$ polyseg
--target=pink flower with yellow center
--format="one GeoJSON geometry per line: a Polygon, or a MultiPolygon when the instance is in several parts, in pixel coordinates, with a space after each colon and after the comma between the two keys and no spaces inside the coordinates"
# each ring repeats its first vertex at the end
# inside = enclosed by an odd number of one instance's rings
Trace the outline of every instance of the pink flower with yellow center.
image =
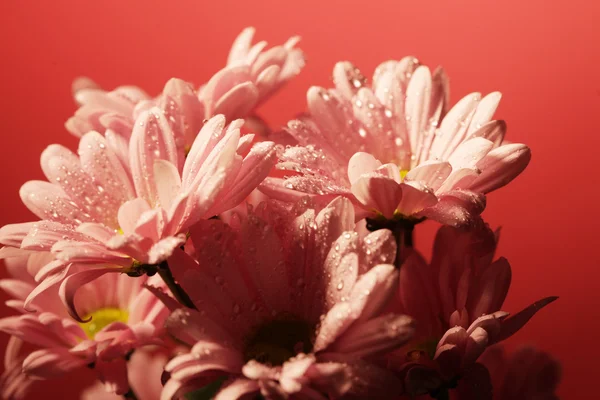
{"type": "Polygon", "coordinates": [[[339,62],[333,72],[335,89],[313,87],[307,92],[308,116],[288,123],[287,131],[300,145],[288,147],[281,157],[279,168],[295,173],[285,179],[270,178],[261,186],[264,192],[281,199],[291,201],[302,193],[317,197],[342,195],[352,200],[357,208],[357,215],[374,218],[419,220],[423,218],[431,218],[448,225],[463,225],[471,223],[485,207],[485,194],[508,183],[523,171],[530,159],[529,147],[521,144],[508,144],[503,141],[506,128],[504,121],[491,120],[502,96],[496,92],[483,97],[478,92],[467,95],[448,111],[448,84],[444,72],[439,68],[433,73],[412,56],[398,61],[387,61],[377,67],[371,85],[357,68],[348,62],[339,62]]]}
{"type": "MultiPolygon", "coordinates": [[[[209,218],[238,205],[251,193],[269,172],[275,161],[274,143],[263,142],[252,145],[253,135],[240,135],[242,120],[235,120],[227,126],[223,116],[213,117],[202,127],[186,157],[179,147],[167,116],[156,107],[139,115],[128,144],[113,141],[97,132],[88,132],[81,138],[77,155],[61,145],[51,145],[42,153],[41,164],[48,181],[29,181],[21,189],[21,197],[25,205],[42,221],[4,226],[0,231],[0,243],[10,247],[0,250],[3,257],[14,255],[13,246],[28,251],[51,251],[57,258],[37,272],[36,279],[41,284],[26,302],[31,301],[39,292],[59,283],[75,288],[108,272],[125,272],[135,276],[145,272],[145,266],[156,266],[168,258],[173,250],[184,243],[189,227],[202,218],[209,218]],[[75,264],[88,264],[90,268],[73,268],[75,264]]],[[[67,297],[75,293],[62,288],[67,297]]]]}
{"type": "Polygon", "coordinates": [[[26,264],[32,262],[33,255],[5,260],[12,266],[9,272],[18,271],[12,278],[0,280],[0,287],[12,297],[6,304],[21,314],[0,319],[0,331],[12,335],[10,356],[6,361],[14,374],[19,367],[22,372],[11,379],[2,380],[2,393],[13,392],[15,397],[31,383],[30,378],[47,379],[65,374],[79,368],[92,367],[97,373],[98,379],[104,384],[107,391],[125,395],[129,389],[127,375],[127,360],[136,349],[151,344],[162,345],[163,325],[169,311],[150,291],[143,289],[146,283],[161,286],[160,279],[143,277],[133,278],[123,274],[108,274],[80,288],[77,294],[77,312],[84,316],[81,322],[76,322],[67,314],[56,293],[44,292],[25,308],[24,301],[36,286],[32,276],[27,273],[26,264]],[[19,347],[24,341],[38,349],[24,356],[20,355],[19,347]],[[16,381],[21,382],[22,387],[13,387],[16,381]]]}

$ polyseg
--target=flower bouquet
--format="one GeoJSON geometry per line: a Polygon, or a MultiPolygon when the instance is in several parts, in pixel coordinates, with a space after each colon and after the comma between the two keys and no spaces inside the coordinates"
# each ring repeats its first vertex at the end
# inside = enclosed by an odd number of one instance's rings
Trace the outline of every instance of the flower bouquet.
{"type": "Polygon", "coordinates": [[[1,252],[9,277],[0,281],[15,315],[0,319],[0,330],[10,335],[0,387],[4,399],[21,399],[33,384],[82,369],[92,369],[98,381],[81,395],[85,399],[309,399],[553,399],[561,368],[550,355],[528,347],[508,355],[499,343],[517,333],[537,312],[557,298],[548,297],[508,312],[502,308],[511,283],[511,265],[495,253],[500,234],[481,219],[487,194],[509,183],[524,170],[531,158],[528,146],[505,141],[506,122],[492,119],[502,95],[473,93],[450,105],[448,79],[441,67],[432,71],[413,56],[381,63],[370,80],[349,62],[339,62],[333,69],[333,88],[310,87],[307,94],[307,109],[283,129],[272,129],[254,111],[300,72],[305,62],[296,37],[269,49],[264,41],[253,44],[254,29],[248,27],[235,40],[225,66],[199,87],[173,77],[155,98],[134,85],[104,91],[88,78],[76,79],[72,89],[79,108],[64,126],[80,140],[77,152],[55,143],[41,154],[41,166],[47,180],[26,182],[19,191],[23,204],[40,219],[6,226],[0,229],[1,252]],[[425,259],[414,247],[413,233],[425,219],[440,222],[431,257],[425,259]]]}

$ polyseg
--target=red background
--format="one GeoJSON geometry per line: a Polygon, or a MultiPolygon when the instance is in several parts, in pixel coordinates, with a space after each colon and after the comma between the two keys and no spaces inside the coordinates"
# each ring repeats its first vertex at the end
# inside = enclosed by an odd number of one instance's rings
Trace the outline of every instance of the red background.
{"type": "MultiPolygon", "coordinates": [[[[76,142],[62,126],[75,109],[69,90],[74,77],[86,74],[108,89],[123,83],[137,84],[155,95],[172,75],[201,84],[224,65],[230,43],[244,26],[255,25],[258,37],[277,45],[293,34],[300,34],[308,63],[301,75],[260,111],[270,123],[281,124],[305,107],[305,93],[310,85],[330,85],[330,71],[337,60],[351,59],[369,76],[378,62],[414,54],[430,66],[443,65],[450,77],[453,102],[471,91],[502,90],[504,97],[497,116],[508,121],[508,140],[527,143],[533,149],[533,160],[526,172],[512,184],[489,197],[485,217],[494,226],[503,225],[500,253],[508,258],[513,266],[513,287],[504,309],[515,311],[545,295],[560,295],[560,300],[534,318],[510,343],[529,342],[554,353],[564,364],[564,379],[559,393],[566,399],[587,399],[596,391],[599,323],[600,266],[595,227],[600,222],[597,191],[599,130],[595,117],[600,110],[600,8],[591,0],[498,2],[477,0],[399,1],[221,1],[104,1],[100,2],[3,0],[0,5],[0,30],[2,62],[0,84],[1,166],[3,191],[0,224],[24,221],[32,217],[19,200],[18,189],[25,180],[42,178],[38,155],[49,143],[60,142],[75,148],[76,142]]],[[[38,385],[37,395],[46,398],[76,398],[74,386],[81,387],[82,380],[64,379],[38,385]]],[[[426,252],[433,227],[418,237],[426,252]]]]}

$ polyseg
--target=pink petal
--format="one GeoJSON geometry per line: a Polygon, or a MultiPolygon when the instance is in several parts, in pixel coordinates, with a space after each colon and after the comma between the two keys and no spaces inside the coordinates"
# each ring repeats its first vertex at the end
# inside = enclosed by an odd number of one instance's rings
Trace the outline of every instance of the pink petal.
{"type": "Polygon", "coordinates": [[[284,179],[280,178],[267,177],[259,186],[258,189],[263,193],[269,197],[283,201],[289,203],[295,203],[301,199],[306,196],[306,194],[295,190],[286,188],[286,185],[284,179]]]}
{"type": "Polygon", "coordinates": [[[44,379],[56,377],[69,372],[75,369],[83,367],[93,361],[73,356],[67,348],[51,348],[49,349],[38,350],[29,354],[23,363],[23,368],[24,372],[30,375],[44,379]]]}
{"type": "Polygon", "coordinates": [[[231,185],[229,191],[219,202],[219,206],[215,209],[211,209],[211,214],[217,215],[236,206],[246,198],[267,176],[272,169],[277,157],[275,145],[271,142],[262,142],[253,146],[249,154],[245,157],[235,180],[231,185]]]}
{"type": "Polygon", "coordinates": [[[430,94],[432,89],[431,74],[428,68],[424,66],[419,66],[414,72],[408,85],[406,93],[406,101],[405,108],[408,133],[412,154],[416,153],[417,147],[418,137],[424,134],[429,121],[428,116],[430,112],[430,94]]]}
{"type": "Polygon", "coordinates": [[[500,92],[492,92],[481,99],[473,116],[470,123],[469,128],[467,132],[467,136],[473,133],[484,125],[491,121],[500,101],[502,96],[500,92]]]}
{"type": "Polygon", "coordinates": [[[348,126],[348,118],[346,114],[342,112],[342,105],[338,99],[331,94],[325,89],[317,87],[310,87],[307,93],[307,100],[308,106],[311,116],[318,125],[321,133],[330,143],[335,143],[336,147],[336,153],[339,153],[345,161],[349,160],[352,155],[362,148],[364,141],[352,128],[348,126]]]}
{"type": "Polygon", "coordinates": [[[108,145],[111,149],[113,153],[117,156],[120,162],[127,173],[127,175],[131,181],[130,171],[129,148],[129,141],[124,137],[111,130],[107,130],[105,133],[105,137],[108,145]]]}
{"type": "MultiPolygon", "coordinates": [[[[259,96],[262,97],[267,95],[274,89],[278,82],[278,79],[281,73],[281,66],[277,65],[271,65],[263,70],[256,78],[255,83],[259,93],[259,96]]],[[[243,114],[237,114],[242,118],[243,114]]]]}
{"type": "Polygon", "coordinates": [[[257,380],[272,380],[276,379],[280,372],[280,368],[264,364],[259,362],[255,360],[250,360],[243,366],[242,371],[243,375],[246,377],[257,380]]]}
{"type": "Polygon", "coordinates": [[[456,190],[440,195],[439,202],[435,205],[422,211],[421,215],[439,222],[446,225],[455,226],[465,226],[472,225],[478,222],[480,213],[485,209],[485,196],[468,191],[460,190],[456,190]]]}
{"type": "Polygon", "coordinates": [[[421,211],[426,208],[434,206],[439,201],[430,189],[416,182],[407,182],[400,185],[402,196],[401,200],[397,206],[397,210],[404,216],[410,216],[421,211]]]}
{"type": "Polygon", "coordinates": [[[368,153],[358,152],[353,155],[350,159],[348,166],[348,177],[351,184],[356,183],[361,176],[368,173],[372,172],[382,165],[375,157],[368,153]]]}
{"type": "Polygon", "coordinates": [[[500,309],[508,293],[511,281],[511,266],[505,258],[500,258],[489,266],[483,273],[480,279],[479,284],[472,298],[476,299],[471,307],[470,314],[474,316],[479,316],[484,314],[488,314],[500,309]]]}
{"type": "Polygon", "coordinates": [[[352,186],[352,193],[367,209],[381,213],[385,218],[392,218],[403,195],[402,187],[392,179],[378,175],[362,175],[352,186]]]}
{"type": "Polygon", "coordinates": [[[507,184],[519,175],[527,166],[531,158],[531,152],[529,148],[522,144],[508,144],[497,148],[489,152],[476,166],[482,171],[480,176],[470,185],[469,189],[477,192],[486,193],[497,189],[507,184]]]}
{"type": "Polygon", "coordinates": [[[187,381],[194,377],[200,377],[208,372],[219,371],[234,374],[240,374],[244,362],[242,358],[242,354],[238,351],[229,347],[225,347],[213,342],[206,342],[202,341],[195,344],[190,353],[177,357],[169,362],[165,367],[165,370],[171,373],[171,378],[176,380],[187,381]]]}
{"type": "Polygon", "coordinates": [[[355,218],[353,205],[348,199],[338,196],[323,208],[316,216],[315,222],[319,228],[318,237],[324,247],[326,247],[339,237],[341,236],[343,232],[354,230],[354,222],[355,218]]]}
{"type": "Polygon", "coordinates": [[[388,314],[383,316],[372,319],[363,323],[354,325],[338,338],[328,350],[345,354],[354,357],[363,359],[368,357],[386,353],[398,348],[411,339],[415,330],[416,323],[409,316],[401,315],[388,314]]]}
{"type": "Polygon", "coordinates": [[[235,64],[243,60],[244,60],[250,49],[251,45],[252,39],[255,33],[255,28],[251,27],[247,27],[237,36],[233,43],[229,53],[227,61],[227,65],[235,64]]]}
{"type": "Polygon", "coordinates": [[[395,399],[400,398],[403,393],[403,386],[402,381],[389,370],[372,363],[362,360],[349,357],[343,354],[338,354],[332,353],[320,358],[320,366],[325,361],[345,365],[345,374],[346,379],[342,379],[338,384],[341,390],[341,398],[362,399],[395,399]]]}
{"type": "Polygon", "coordinates": [[[251,68],[251,74],[254,80],[257,80],[258,76],[269,67],[274,66],[281,68],[287,59],[288,51],[281,46],[276,46],[260,53],[256,58],[256,60],[252,63],[251,68]]]}
{"type": "Polygon", "coordinates": [[[0,279],[0,288],[9,296],[16,299],[23,300],[28,296],[32,289],[32,284],[28,283],[15,279],[0,279]]]}
{"type": "Polygon", "coordinates": [[[9,224],[0,227],[0,244],[7,246],[16,247],[20,247],[23,240],[28,234],[32,227],[34,226],[35,222],[25,222],[27,223],[9,224]]]}
{"type": "Polygon", "coordinates": [[[494,147],[500,146],[503,142],[507,127],[505,121],[490,121],[482,126],[471,134],[471,137],[481,137],[486,139],[494,143],[494,147]]]}
{"type": "Polygon", "coordinates": [[[91,216],[86,213],[59,187],[48,182],[42,181],[29,181],[22,186],[19,193],[22,201],[28,209],[40,218],[68,224],[92,221],[91,216]]]}
{"type": "Polygon", "coordinates": [[[150,210],[150,207],[146,201],[142,198],[136,198],[125,203],[119,208],[118,215],[119,226],[126,236],[133,233],[135,229],[142,214],[150,210]]]}
{"type": "MultiPolygon", "coordinates": [[[[83,223],[76,228],[76,231],[85,235],[102,243],[108,242],[115,234],[115,231],[109,228],[102,224],[96,223],[83,223]]],[[[60,240],[65,236],[61,236],[55,239],[54,243],[59,240],[60,240]]]]}
{"type": "Polygon", "coordinates": [[[93,177],[97,191],[109,193],[110,197],[115,199],[115,203],[119,205],[126,201],[135,197],[135,192],[127,171],[125,169],[118,156],[112,149],[109,141],[97,132],[89,132],[82,137],[79,144],[78,153],[80,157],[82,169],[90,176],[93,177]]]}
{"type": "Polygon", "coordinates": [[[257,381],[253,380],[245,379],[236,379],[229,383],[222,386],[220,390],[215,394],[214,400],[240,400],[243,398],[259,391],[259,387],[257,381]]]}
{"type": "Polygon", "coordinates": [[[362,276],[354,286],[349,296],[349,302],[345,302],[337,303],[326,315],[321,324],[314,346],[315,351],[319,351],[326,348],[330,345],[357,320],[361,321],[365,321],[377,315],[387,304],[397,285],[397,272],[392,265],[384,265],[382,264],[375,267],[362,276]]]}
{"type": "Polygon", "coordinates": [[[168,161],[164,160],[156,160],[154,163],[154,177],[160,206],[165,209],[169,209],[173,203],[181,188],[181,181],[177,167],[168,161]]]}
{"type": "Polygon", "coordinates": [[[378,264],[393,264],[395,259],[397,247],[395,239],[391,231],[386,229],[381,229],[370,233],[363,239],[363,251],[359,254],[362,258],[360,262],[360,274],[363,274],[378,264]]]}
{"type": "Polygon", "coordinates": [[[74,300],[75,295],[78,289],[87,283],[99,278],[107,273],[121,272],[119,269],[111,268],[98,268],[96,269],[91,269],[85,270],[71,274],[63,280],[59,289],[59,295],[64,304],[67,308],[67,310],[72,317],[79,322],[86,322],[79,316],[75,307],[74,300]]]}
{"type": "Polygon", "coordinates": [[[69,266],[64,266],[64,263],[59,269],[45,277],[43,281],[34,288],[28,296],[24,303],[24,308],[28,309],[30,305],[36,298],[47,290],[53,287],[64,280],[67,275],[69,271],[69,266]]]}
{"type": "Polygon", "coordinates": [[[456,190],[465,189],[469,188],[470,186],[481,173],[481,171],[475,167],[465,167],[467,168],[454,169],[451,173],[439,188],[438,187],[437,193],[441,195],[441,194],[449,192],[456,190]]]}
{"type": "Polygon", "coordinates": [[[333,70],[333,78],[336,88],[342,96],[351,99],[366,82],[366,79],[358,69],[358,68],[348,61],[337,62],[333,70]]]}
{"type": "Polygon", "coordinates": [[[86,219],[105,223],[110,226],[116,224],[115,215],[121,200],[118,195],[114,196],[104,191],[102,186],[94,182],[91,176],[83,169],[79,158],[65,147],[58,145],[51,145],[44,150],[41,157],[41,162],[42,168],[49,181],[57,183],[70,198],[73,204],[75,204],[85,212],[86,219]]]}
{"type": "Polygon", "coordinates": [[[158,108],[154,108],[149,111],[141,114],[136,121],[130,141],[130,145],[129,154],[131,162],[131,169],[135,188],[139,196],[145,199],[151,204],[155,204],[158,200],[157,190],[154,177],[154,160],[163,159],[168,161],[175,165],[179,164],[178,153],[172,130],[162,111],[158,108]]]}
{"type": "Polygon", "coordinates": [[[180,234],[182,235],[168,237],[160,240],[151,247],[148,254],[147,261],[149,264],[156,265],[168,259],[173,253],[177,249],[184,244],[185,244],[186,240],[185,234],[180,234]]]}
{"type": "Polygon", "coordinates": [[[210,341],[221,344],[225,347],[229,346],[234,342],[230,334],[224,329],[207,318],[200,315],[200,313],[189,309],[179,308],[171,313],[165,325],[168,332],[176,339],[191,346],[200,341],[210,341]]]}
{"type": "Polygon", "coordinates": [[[488,154],[493,147],[493,143],[486,139],[478,137],[466,141],[460,144],[448,159],[448,162],[451,164],[453,169],[468,168],[473,168],[488,154]]]}
{"type": "Polygon", "coordinates": [[[212,111],[212,115],[221,114],[225,115],[228,119],[233,119],[242,117],[250,113],[250,112],[255,106],[259,98],[259,91],[253,82],[244,82],[233,87],[219,98],[216,102],[212,111]]]}
{"type": "Polygon", "coordinates": [[[415,252],[406,259],[400,268],[398,296],[402,306],[401,308],[403,313],[418,318],[418,328],[421,334],[435,334],[440,323],[439,318],[440,313],[435,286],[435,279],[430,272],[427,265],[420,255],[415,252]]]}
{"type": "MultiPolygon", "coordinates": [[[[347,299],[357,278],[359,269],[358,256],[356,253],[343,254],[341,251],[332,251],[325,263],[325,267],[329,280],[329,284],[327,288],[326,297],[329,308],[339,302],[347,299]]],[[[333,248],[342,247],[337,242],[333,248]]]]}
{"type": "MultiPolygon", "coordinates": [[[[251,278],[246,270],[246,265],[252,266],[250,274],[254,273],[254,267],[258,265],[255,259],[256,255],[251,251],[252,244],[248,244],[243,253],[238,242],[237,237],[229,226],[219,221],[207,220],[202,221],[192,228],[191,237],[196,253],[197,262],[191,261],[189,256],[184,258],[182,252],[176,250],[173,254],[174,260],[181,260],[180,265],[174,267],[173,274],[191,296],[193,301],[201,305],[207,317],[226,328],[235,326],[233,334],[240,334],[239,327],[258,323],[264,312],[257,312],[258,305],[265,307],[259,300],[255,288],[250,282],[251,278]],[[246,260],[241,255],[248,254],[250,258],[246,260]],[[249,312],[250,308],[255,311],[249,312]],[[218,263],[213,262],[218,259],[218,263]],[[232,315],[236,316],[233,320],[232,315]]],[[[265,272],[273,267],[271,260],[265,264],[265,272]]],[[[276,253],[272,255],[271,259],[281,259],[281,255],[276,253]]],[[[257,233],[258,227],[249,233],[257,233]]],[[[282,252],[273,245],[272,249],[282,252]]],[[[284,274],[284,271],[277,271],[278,274],[284,274]]]]}
{"type": "Polygon", "coordinates": [[[398,285],[398,270],[390,264],[381,264],[374,267],[360,277],[349,296],[354,310],[360,310],[360,314],[357,319],[363,322],[371,318],[376,316],[386,308],[391,297],[397,291],[398,285]]]}
{"type": "Polygon", "coordinates": [[[164,112],[173,132],[180,162],[177,166],[179,169],[183,166],[185,146],[187,144],[192,143],[202,126],[205,113],[203,104],[199,100],[191,84],[180,79],[172,78],[165,85],[160,102],[160,107],[164,112]]]}
{"type": "Polygon", "coordinates": [[[507,319],[502,324],[501,331],[498,336],[494,341],[496,343],[506,339],[511,336],[519,330],[541,309],[547,305],[558,299],[558,297],[547,297],[532,304],[523,310],[507,319]]]}
{"type": "Polygon", "coordinates": [[[475,112],[481,97],[480,93],[472,93],[459,100],[443,119],[432,145],[431,150],[430,158],[441,160],[446,160],[449,156],[464,139],[472,117],[475,112]]]}
{"type": "Polygon", "coordinates": [[[452,171],[452,167],[449,162],[431,161],[427,161],[410,170],[406,175],[405,179],[408,181],[415,181],[435,191],[441,186],[452,171]]]}
{"type": "Polygon", "coordinates": [[[484,328],[478,327],[473,330],[470,334],[466,344],[465,351],[463,358],[463,365],[470,365],[474,363],[483,353],[489,344],[490,340],[488,333],[484,328]]]}
{"type": "Polygon", "coordinates": [[[184,187],[189,187],[198,174],[198,172],[202,166],[204,161],[218,140],[222,139],[223,131],[226,121],[223,115],[218,115],[211,118],[205,123],[193,142],[192,146],[188,154],[182,173],[182,183],[184,187]]]}
{"type": "MultiPolygon", "coordinates": [[[[216,180],[227,179],[234,170],[237,174],[242,163],[242,159],[237,153],[237,146],[239,142],[241,133],[239,128],[232,128],[232,123],[222,137],[208,155],[203,159],[202,164],[198,169],[195,177],[191,178],[188,185],[184,179],[182,186],[185,190],[194,191],[201,191],[204,185],[211,187],[215,184],[216,180]]],[[[189,154],[186,160],[186,165],[190,162],[194,163],[198,161],[191,158],[189,154]]]]}
{"type": "Polygon", "coordinates": [[[201,100],[203,100],[206,107],[207,116],[212,116],[216,115],[215,111],[215,104],[228,92],[238,85],[252,81],[249,65],[236,65],[226,67],[216,73],[209,81],[203,89],[201,95],[201,100]]]}
{"type": "Polygon", "coordinates": [[[123,357],[108,361],[98,359],[95,364],[95,369],[98,375],[98,379],[103,382],[107,392],[114,393],[118,395],[124,395],[129,389],[127,374],[127,362],[123,357]]]}

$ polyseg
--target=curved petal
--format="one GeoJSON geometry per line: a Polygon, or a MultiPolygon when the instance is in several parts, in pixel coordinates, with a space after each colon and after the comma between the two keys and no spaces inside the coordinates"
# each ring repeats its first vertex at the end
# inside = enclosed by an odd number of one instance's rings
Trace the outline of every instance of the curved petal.
{"type": "Polygon", "coordinates": [[[527,166],[531,158],[531,151],[526,145],[520,144],[507,144],[499,147],[490,151],[482,160],[478,162],[477,167],[482,171],[481,175],[470,184],[469,189],[475,191],[483,193],[487,193],[506,185],[519,175],[527,166]]]}
{"type": "Polygon", "coordinates": [[[397,207],[403,197],[403,187],[392,179],[379,175],[362,175],[352,186],[352,192],[357,199],[368,209],[381,213],[386,218],[392,218],[397,207]]]}
{"type": "Polygon", "coordinates": [[[30,375],[45,379],[56,377],[69,372],[75,369],[85,366],[94,360],[77,357],[70,353],[68,349],[64,348],[51,348],[49,349],[38,350],[29,354],[23,362],[23,368],[24,372],[30,375]]]}
{"type": "Polygon", "coordinates": [[[372,172],[382,165],[380,161],[370,154],[362,152],[356,152],[350,159],[348,165],[348,177],[351,184],[355,184],[363,174],[367,174],[372,172]]]}
{"type": "Polygon", "coordinates": [[[141,114],[136,121],[130,141],[129,154],[133,179],[136,191],[138,195],[146,200],[151,204],[155,204],[158,200],[158,196],[154,174],[154,160],[163,159],[168,161],[175,165],[179,165],[178,154],[177,148],[172,130],[165,116],[161,110],[155,107],[141,114]]]}
{"type": "Polygon", "coordinates": [[[121,269],[111,268],[98,268],[94,269],[90,269],[77,272],[65,278],[61,284],[59,291],[60,297],[67,309],[67,310],[72,317],[79,322],[86,322],[78,314],[74,302],[75,295],[78,289],[87,283],[99,278],[107,273],[121,272],[121,269]]]}
{"type": "Polygon", "coordinates": [[[440,195],[439,202],[432,207],[427,208],[422,211],[420,215],[437,221],[443,224],[457,227],[464,226],[474,225],[480,221],[479,216],[484,209],[486,204],[484,195],[468,191],[460,190],[455,190],[440,195]]]}
{"type": "Polygon", "coordinates": [[[240,400],[246,396],[248,396],[251,394],[259,392],[260,388],[256,380],[254,380],[239,378],[241,379],[236,379],[224,385],[215,395],[214,400],[240,400]]]}
{"type": "Polygon", "coordinates": [[[433,206],[439,201],[431,189],[417,182],[407,182],[400,185],[402,192],[402,196],[401,200],[397,206],[397,210],[404,216],[411,216],[429,207],[433,206]]]}
{"type": "Polygon", "coordinates": [[[558,299],[558,297],[548,297],[541,300],[537,301],[518,313],[508,318],[502,322],[501,330],[497,337],[495,337],[493,342],[496,343],[506,339],[511,336],[523,327],[539,310],[558,299]]]}

